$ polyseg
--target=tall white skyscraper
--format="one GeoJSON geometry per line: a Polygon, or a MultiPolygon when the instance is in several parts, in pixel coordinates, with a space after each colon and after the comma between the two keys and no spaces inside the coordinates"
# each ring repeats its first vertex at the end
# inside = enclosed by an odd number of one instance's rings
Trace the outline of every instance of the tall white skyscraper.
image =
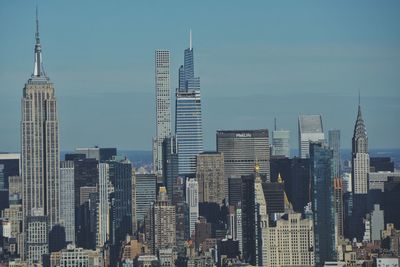
{"type": "Polygon", "coordinates": [[[154,169],[157,175],[162,175],[162,144],[164,139],[171,134],[171,103],[170,80],[170,51],[166,50],[155,50],[155,79],[156,101],[156,136],[153,140],[154,143],[153,148],[153,155],[154,169]]]}
{"type": "Polygon", "coordinates": [[[75,244],[75,215],[74,192],[74,165],[73,161],[60,161],[60,188],[63,190],[60,190],[60,220],[61,224],[65,227],[66,237],[66,241],[75,244]]]}
{"type": "Polygon", "coordinates": [[[57,113],[57,107],[54,86],[44,71],[42,59],[41,46],[39,34],[39,25],[37,15],[36,17],[36,36],[34,70],[32,75],[25,85],[21,103],[22,107],[21,130],[21,161],[23,185],[23,212],[25,218],[32,215],[32,209],[42,210],[44,216],[48,216],[49,229],[59,222],[60,208],[60,195],[59,188],[60,170],[59,147],[59,133],[57,113]]]}
{"type": "Polygon", "coordinates": [[[199,216],[198,185],[198,183],[196,179],[192,178],[186,180],[186,203],[188,204],[189,210],[189,230],[190,236],[192,235],[195,230],[195,225],[199,216]]]}
{"type": "Polygon", "coordinates": [[[322,115],[300,115],[298,120],[299,138],[299,156],[302,158],[309,158],[309,150],[310,142],[324,142],[325,139],[324,134],[322,120],[322,115]]]}

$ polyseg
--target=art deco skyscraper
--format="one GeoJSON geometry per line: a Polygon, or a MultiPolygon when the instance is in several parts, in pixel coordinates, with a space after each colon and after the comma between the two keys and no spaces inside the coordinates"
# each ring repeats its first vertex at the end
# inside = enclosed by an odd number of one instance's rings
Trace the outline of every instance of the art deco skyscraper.
{"type": "Polygon", "coordinates": [[[161,176],[163,171],[162,158],[162,144],[165,138],[171,134],[171,103],[170,80],[170,51],[166,50],[155,50],[155,78],[156,100],[156,138],[152,141],[156,143],[153,146],[154,150],[153,153],[154,169],[157,175],[161,176]]]}
{"type": "Polygon", "coordinates": [[[44,71],[42,59],[42,52],[39,34],[39,27],[38,18],[36,15],[36,42],[34,52],[34,70],[32,75],[25,85],[21,105],[22,116],[21,123],[21,161],[23,185],[23,210],[25,218],[32,215],[32,209],[41,210],[48,219],[50,228],[59,222],[59,209],[60,203],[59,182],[60,170],[59,147],[59,126],[57,115],[57,105],[55,95],[54,85],[44,71]]]}
{"type": "Polygon", "coordinates": [[[370,165],[369,162],[370,161],[368,151],[368,139],[365,124],[362,116],[360,102],[358,108],[358,112],[352,140],[352,183],[353,205],[350,232],[351,238],[355,237],[360,240],[363,234],[363,218],[367,212],[366,202],[367,204],[368,182],[368,174],[370,165]]]}
{"type": "Polygon", "coordinates": [[[190,34],[190,44],[184,53],[184,65],[181,66],[179,70],[179,86],[176,91],[176,112],[175,125],[176,137],[178,145],[179,174],[194,174],[196,171],[196,156],[203,151],[203,142],[202,119],[201,105],[200,84],[200,78],[194,76],[194,68],[193,51],[191,33],[190,34]]]}

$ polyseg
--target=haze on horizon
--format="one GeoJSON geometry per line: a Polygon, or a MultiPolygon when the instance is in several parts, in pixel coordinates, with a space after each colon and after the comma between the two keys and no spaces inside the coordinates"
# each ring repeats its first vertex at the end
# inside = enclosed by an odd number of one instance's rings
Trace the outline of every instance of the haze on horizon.
{"type": "MultiPolygon", "coordinates": [[[[349,148],[357,113],[358,91],[360,91],[362,110],[368,133],[370,148],[400,148],[400,74],[400,1],[390,1],[282,2],[254,1],[250,4],[225,1],[177,2],[146,2],[120,1],[116,3],[105,1],[44,1],[39,1],[40,30],[45,71],[55,85],[59,114],[61,150],[71,150],[77,147],[96,145],[124,149],[151,150],[151,139],[155,132],[154,52],[158,47],[171,50],[171,92],[173,96],[177,85],[178,68],[183,62],[183,50],[189,46],[189,29],[192,29],[196,71],[201,78],[204,142],[206,150],[215,150],[215,133],[217,129],[250,129],[267,128],[271,131],[276,116],[279,128],[291,130],[291,148],[298,147],[297,119],[299,114],[322,114],[325,133],[330,129],[341,129],[342,148],[349,148]]],[[[35,2],[1,1],[0,8],[1,47],[0,52],[0,151],[18,151],[20,143],[20,121],[22,88],[32,72],[35,24],[35,2]]]]}

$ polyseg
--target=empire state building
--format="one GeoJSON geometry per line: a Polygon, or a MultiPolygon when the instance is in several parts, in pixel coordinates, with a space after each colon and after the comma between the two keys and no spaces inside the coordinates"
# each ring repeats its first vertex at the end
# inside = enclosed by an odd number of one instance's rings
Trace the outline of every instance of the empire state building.
{"type": "Polygon", "coordinates": [[[33,73],[24,86],[21,107],[22,116],[21,121],[21,162],[23,185],[23,208],[24,218],[32,216],[43,216],[47,217],[49,229],[59,222],[59,185],[60,171],[59,167],[60,163],[59,144],[59,125],[57,115],[57,109],[54,86],[44,71],[42,59],[42,52],[39,34],[39,25],[37,15],[36,16],[36,27],[34,55],[34,69],[33,73]]]}

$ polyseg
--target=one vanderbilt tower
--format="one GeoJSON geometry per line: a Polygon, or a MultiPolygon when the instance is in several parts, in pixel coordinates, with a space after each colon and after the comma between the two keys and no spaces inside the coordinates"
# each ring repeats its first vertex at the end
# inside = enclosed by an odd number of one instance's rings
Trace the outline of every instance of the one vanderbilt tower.
{"type": "Polygon", "coordinates": [[[21,103],[22,120],[21,121],[21,162],[23,185],[23,209],[25,225],[30,220],[29,217],[37,217],[35,216],[47,217],[49,230],[59,222],[59,180],[60,172],[59,167],[60,163],[59,154],[59,125],[57,115],[57,109],[54,86],[45,72],[43,66],[41,46],[39,32],[39,25],[38,16],[36,10],[36,27],[34,55],[34,68],[33,73],[26,83],[23,89],[23,95],[21,103]]]}

